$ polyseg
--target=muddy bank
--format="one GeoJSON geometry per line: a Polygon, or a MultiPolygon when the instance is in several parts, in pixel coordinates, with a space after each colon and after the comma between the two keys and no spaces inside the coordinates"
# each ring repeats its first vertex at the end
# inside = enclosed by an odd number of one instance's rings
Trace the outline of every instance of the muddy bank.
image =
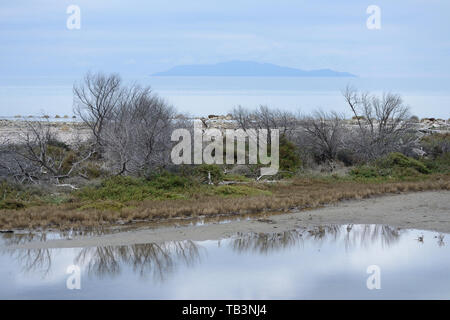
{"type": "Polygon", "coordinates": [[[346,201],[319,209],[276,215],[271,215],[253,220],[233,221],[226,223],[215,223],[197,226],[176,226],[151,229],[147,228],[143,229],[91,237],[80,236],[69,240],[52,240],[44,242],[32,242],[18,246],[16,248],[59,248],[82,247],[117,245],[127,245],[152,242],[157,243],[168,241],[191,240],[197,241],[208,240],[213,240],[230,237],[237,233],[258,232],[266,233],[288,231],[296,228],[309,227],[317,225],[338,224],[385,224],[401,228],[418,229],[450,233],[450,191],[434,191],[384,196],[369,199],[354,201],[346,201]]]}

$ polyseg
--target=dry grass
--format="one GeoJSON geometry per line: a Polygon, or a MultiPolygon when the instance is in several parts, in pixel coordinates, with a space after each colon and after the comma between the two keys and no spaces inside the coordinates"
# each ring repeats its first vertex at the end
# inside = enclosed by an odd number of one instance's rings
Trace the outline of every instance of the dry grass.
{"type": "Polygon", "coordinates": [[[387,182],[365,182],[300,178],[274,184],[259,184],[258,188],[271,192],[265,194],[235,197],[228,197],[198,194],[191,199],[157,200],[149,200],[130,202],[125,208],[113,208],[109,210],[99,210],[94,207],[81,210],[78,203],[68,203],[57,205],[50,205],[27,208],[22,210],[0,210],[0,229],[83,229],[104,226],[130,224],[142,221],[160,221],[166,219],[196,217],[200,216],[211,217],[219,215],[254,214],[261,212],[284,212],[318,207],[322,205],[344,200],[365,198],[388,193],[410,192],[430,190],[450,190],[450,175],[433,175],[425,180],[415,181],[387,182]]]}

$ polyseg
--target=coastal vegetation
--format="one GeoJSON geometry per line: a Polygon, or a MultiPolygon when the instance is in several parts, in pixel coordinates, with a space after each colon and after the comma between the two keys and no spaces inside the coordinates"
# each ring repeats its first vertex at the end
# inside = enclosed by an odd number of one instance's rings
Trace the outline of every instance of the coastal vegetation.
{"type": "Polygon", "coordinates": [[[74,86],[74,112],[89,132],[87,139],[74,134],[69,141],[61,141],[55,133],[55,127],[44,118],[38,121],[24,120],[24,126],[12,137],[0,140],[0,229],[34,228],[47,229],[79,229],[129,224],[144,221],[157,221],[223,215],[256,214],[262,212],[283,212],[312,208],[347,199],[358,199],[386,193],[450,189],[450,133],[433,132],[424,134],[416,130],[417,119],[410,115],[400,96],[390,93],[379,96],[359,92],[350,86],[342,93],[354,118],[349,121],[340,113],[319,111],[306,115],[262,106],[253,110],[238,106],[228,114],[234,127],[246,131],[257,129],[280,130],[280,171],[274,176],[262,177],[259,172],[262,165],[259,160],[257,164],[190,164],[174,165],[170,160],[170,153],[174,144],[170,134],[176,129],[192,130],[192,121],[152,92],[150,88],[124,84],[118,75],[88,74],[82,82],[74,86]]]}

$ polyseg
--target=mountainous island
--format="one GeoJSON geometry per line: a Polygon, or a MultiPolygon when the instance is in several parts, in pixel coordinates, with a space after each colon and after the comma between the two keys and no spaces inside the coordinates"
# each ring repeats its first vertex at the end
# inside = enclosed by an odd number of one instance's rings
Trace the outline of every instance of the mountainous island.
{"type": "Polygon", "coordinates": [[[222,77],[226,76],[241,77],[356,77],[356,75],[346,72],[340,72],[329,69],[307,70],[303,70],[294,68],[279,66],[274,64],[253,62],[249,61],[231,61],[214,64],[182,65],[174,67],[166,71],[152,74],[152,76],[218,76],[222,77]]]}

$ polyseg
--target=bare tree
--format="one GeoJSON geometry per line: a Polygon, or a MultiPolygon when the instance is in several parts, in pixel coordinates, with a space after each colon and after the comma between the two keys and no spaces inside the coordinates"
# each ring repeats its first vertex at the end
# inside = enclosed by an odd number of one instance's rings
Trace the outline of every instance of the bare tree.
{"type": "Polygon", "coordinates": [[[71,147],[57,140],[51,125],[48,121],[23,121],[24,126],[17,132],[15,137],[9,143],[1,160],[1,166],[7,169],[10,176],[12,176],[19,182],[23,182],[27,181],[37,183],[44,180],[60,184],[61,180],[74,176],[79,174],[78,170],[83,162],[89,159],[93,153],[92,149],[76,144],[71,147]]]}
{"type": "Polygon", "coordinates": [[[233,119],[237,122],[238,127],[245,130],[249,129],[253,127],[253,123],[251,114],[249,110],[240,105],[236,107],[229,113],[231,114],[233,119]]]}
{"type": "Polygon", "coordinates": [[[99,73],[96,74],[88,73],[81,84],[75,84],[73,88],[74,100],[74,113],[90,128],[98,146],[102,146],[103,142],[101,138],[101,134],[106,122],[111,118],[113,111],[119,104],[124,93],[120,76],[116,74],[106,75],[99,73]]]}
{"type": "Polygon", "coordinates": [[[182,120],[176,113],[175,109],[151,91],[150,87],[141,87],[135,84],[124,85],[118,75],[87,74],[82,84],[74,86],[74,109],[76,113],[91,130],[94,137],[97,149],[111,171],[116,175],[131,174],[136,175],[145,173],[155,167],[164,166],[168,163],[172,143],[170,139],[172,131],[182,120]]]}
{"type": "Polygon", "coordinates": [[[342,93],[353,114],[357,122],[357,128],[354,133],[350,146],[356,152],[365,160],[370,160],[394,151],[399,151],[403,149],[414,142],[416,138],[412,132],[412,124],[410,120],[409,107],[404,104],[402,98],[397,94],[389,93],[385,93],[380,97],[366,93],[360,93],[352,87],[348,86],[342,93]]]}
{"type": "Polygon", "coordinates": [[[245,130],[252,129],[265,129],[269,131],[276,128],[280,130],[280,134],[290,139],[298,124],[298,117],[291,112],[277,109],[272,109],[264,105],[260,105],[257,109],[249,111],[241,106],[235,108],[230,112],[240,128],[245,130]]]}
{"type": "Polygon", "coordinates": [[[168,163],[172,142],[170,141],[171,133],[177,122],[175,109],[153,93],[149,87],[132,86],[124,90],[120,102],[112,112],[109,120],[105,122],[103,130],[100,136],[104,144],[104,156],[115,174],[140,174],[157,166],[163,166],[168,163]]]}
{"type": "Polygon", "coordinates": [[[307,139],[306,139],[308,148],[319,158],[324,161],[330,162],[335,160],[338,152],[344,143],[343,139],[344,129],[343,123],[344,117],[336,112],[327,113],[321,110],[315,112],[310,116],[306,117],[303,122],[303,127],[307,135],[307,139]]]}

